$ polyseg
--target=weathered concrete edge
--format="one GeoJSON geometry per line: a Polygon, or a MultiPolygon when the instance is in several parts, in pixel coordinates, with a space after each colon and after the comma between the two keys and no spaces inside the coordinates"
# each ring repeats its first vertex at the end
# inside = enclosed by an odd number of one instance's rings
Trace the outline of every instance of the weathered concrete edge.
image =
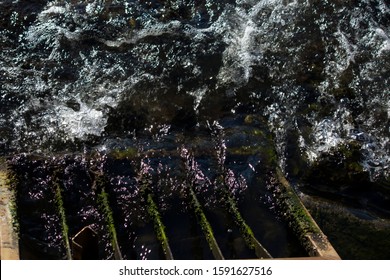
{"type": "Polygon", "coordinates": [[[215,238],[214,233],[210,224],[205,215],[194,191],[191,186],[190,188],[189,186],[189,190],[191,198],[191,202],[193,205],[195,214],[201,227],[207,241],[209,245],[211,251],[213,255],[216,260],[223,260],[225,259],[219,246],[215,238]]]}
{"type": "Polygon", "coordinates": [[[276,168],[276,175],[278,180],[284,189],[282,193],[288,197],[290,201],[294,201],[294,206],[284,200],[285,206],[290,213],[289,218],[291,223],[295,225],[296,232],[300,240],[311,257],[320,257],[321,259],[340,260],[340,257],[334,248],[313,218],[296,193],[279,168],[276,168]],[[297,210],[292,207],[298,208],[303,213],[305,219],[309,220],[309,225],[300,220],[301,217],[292,213],[297,210]]]}
{"type": "Polygon", "coordinates": [[[15,197],[14,193],[10,187],[6,167],[5,160],[2,158],[0,158],[0,260],[20,260],[19,249],[19,245],[17,233],[15,231],[13,225],[13,219],[11,211],[12,204],[15,197]]]}
{"type": "Polygon", "coordinates": [[[155,231],[157,235],[157,239],[159,240],[164,252],[165,258],[168,260],[174,260],[174,259],[165,230],[165,227],[163,223],[157,206],[153,199],[152,195],[149,193],[147,196],[147,201],[149,210],[149,214],[153,220],[154,224],[155,231]]]}

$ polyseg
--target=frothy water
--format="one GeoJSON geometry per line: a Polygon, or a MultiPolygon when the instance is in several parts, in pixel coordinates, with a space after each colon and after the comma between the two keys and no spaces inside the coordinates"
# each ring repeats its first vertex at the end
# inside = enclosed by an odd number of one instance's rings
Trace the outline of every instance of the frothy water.
{"type": "Polygon", "coordinates": [[[165,128],[165,135],[176,129],[188,130],[238,113],[259,115],[265,119],[273,137],[280,167],[287,168],[289,159],[288,149],[292,144],[310,164],[342,143],[356,141],[360,143],[363,156],[361,165],[372,174],[372,179],[389,176],[390,59],[389,6],[385,1],[253,1],[249,0],[227,1],[95,1],[50,1],[44,2],[2,1],[1,16],[2,20],[0,65],[1,77],[0,145],[4,155],[22,152],[49,152],[81,149],[79,147],[99,145],[108,139],[140,137],[144,135],[161,133],[160,128],[165,128]],[[292,143],[289,137],[292,131],[297,137],[292,143]]]}

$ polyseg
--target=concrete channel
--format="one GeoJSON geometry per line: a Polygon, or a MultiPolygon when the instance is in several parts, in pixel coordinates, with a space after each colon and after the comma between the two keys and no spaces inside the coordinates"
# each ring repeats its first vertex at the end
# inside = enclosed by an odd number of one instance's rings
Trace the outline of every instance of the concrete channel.
{"type": "MultiPolygon", "coordinates": [[[[303,204],[294,189],[287,180],[280,169],[276,169],[276,178],[278,181],[278,198],[280,202],[280,206],[286,211],[288,223],[306,251],[308,256],[301,259],[340,259],[338,254],[319,227],[303,204]]],[[[3,160],[0,167],[0,207],[1,221],[0,228],[1,246],[0,255],[2,260],[20,259],[20,255],[16,230],[14,216],[11,211],[16,211],[15,198],[15,194],[9,185],[6,165],[3,160]]],[[[190,195],[193,202],[197,217],[206,237],[215,259],[225,259],[213,234],[213,230],[202,211],[202,207],[199,202],[194,191],[190,187],[190,195]]],[[[150,214],[155,225],[156,234],[160,237],[160,242],[163,249],[166,259],[175,259],[169,246],[162,219],[159,213],[159,209],[150,194],[148,197],[149,208],[154,209],[150,214]]],[[[117,235],[117,230],[114,225],[114,220],[104,188],[103,187],[100,201],[109,228],[115,259],[122,259],[121,251],[118,244],[117,235]]],[[[255,243],[256,255],[260,258],[273,258],[253,236],[249,236],[251,240],[255,243]]],[[[67,227],[65,217],[61,223],[64,223],[63,227],[67,227]]],[[[233,204],[235,211],[240,215],[236,206],[233,204]]],[[[69,251],[67,251],[68,259],[71,259],[69,251]]],[[[245,224],[250,232],[252,230],[245,224]]],[[[69,242],[66,247],[69,248],[69,242]]]]}

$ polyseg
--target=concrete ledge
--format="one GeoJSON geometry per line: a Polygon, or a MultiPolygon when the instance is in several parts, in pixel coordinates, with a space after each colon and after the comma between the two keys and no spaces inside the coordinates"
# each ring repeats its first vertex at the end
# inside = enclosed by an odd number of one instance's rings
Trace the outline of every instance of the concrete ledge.
{"type": "Polygon", "coordinates": [[[325,235],[310,214],[292,187],[284,176],[279,167],[276,171],[276,175],[280,185],[279,199],[282,207],[285,209],[289,223],[295,233],[306,250],[310,257],[318,257],[321,259],[327,259],[340,260],[340,257],[325,235]]]}
{"type": "Polygon", "coordinates": [[[10,206],[13,199],[14,195],[8,184],[8,180],[6,171],[3,165],[4,164],[0,164],[0,260],[19,260],[19,247],[17,235],[14,230],[12,222],[12,216],[10,206]]]}

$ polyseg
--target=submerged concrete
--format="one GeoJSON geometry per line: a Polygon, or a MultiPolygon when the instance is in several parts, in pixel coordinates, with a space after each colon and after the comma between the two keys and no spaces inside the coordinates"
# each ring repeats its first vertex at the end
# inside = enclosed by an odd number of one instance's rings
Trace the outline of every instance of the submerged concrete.
{"type": "MultiPolygon", "coordinates": [[[[335,250],[303,204],[300,198],[284,176],[281,170],[277,168],[274,187],[274,191],[277,196],[278,203],[286,218],[288,225],[300,241],[310,259],[341,259],[335,250]]],[[[0,198],[1,224],[0,228],[1,246],[1,259],[19,259],[18,237],[16,233],[14,222],[16,221],[14,212],[16,208],[15,201],[15,194],[10,186],[5,165],[0,163],[0,198]]],[[[215,259],[225,259],[215,237],[212,228],[192,187],[190,178],[188,181],[188,189],[192,207],[215,259]]],[[[122,259],[122,256],[116,235],[117,230],[115,227],[113,214],[108,201],[108,194],[104,192],[105,181],[98,180],[101,192],[98,202],[100,205],[100,210],[105,217],[111,237],[111,241],[114,249],[115,259],[122,259]]],[[[162,246],[167,259],[173,259],[173,257],[159,211],[150,193],[147,199],[149,213],[155,222],[155,231],[162,246]]],[[[254,236],[251,229],[246,224],[240,214],[232,198],[228,198],[230,214],[235,213],[235,219],[240,221],[237,226],[246,229],[241,232],[243,238],[250,239],[249,245],[253,243],[256,254],[259,258],[272,258],[268,251],[264,249],[254,236]]],[[[92,253],[98,246],[97,234],[95,232],[92,237],[88,237],[85,242],[73,242],[73,254],[73,259],[83,259],[83,256],[78,257],[74,255],[77,250],[92,253]],[[87,244],[89,240],[94,240],[92,247],[87,244]],[[89,247],[93,249],[84,249],[89,247]]],[[[57,194],[58,208],[63,209],[64,207],[62,202],[61,193],[57,184],[57,194]]],[[[65,209],[61,215],[63,218],[63,231],[66,232],[67,224],[65,220],[65,209]]],[[[90,259],[97,258],[99,252],[96,252],[91,255],[86,257],[90,259]]],[[[187,172],[192,174],[193,169],[187,172]]],[[[77,241],[75,239],[78,235],[71,241],[77,241]]],[[[84,228],[81,232],[85,232],[84,228]]],[[[67,233],[65,239],[67,240],[67,233]]]]}

